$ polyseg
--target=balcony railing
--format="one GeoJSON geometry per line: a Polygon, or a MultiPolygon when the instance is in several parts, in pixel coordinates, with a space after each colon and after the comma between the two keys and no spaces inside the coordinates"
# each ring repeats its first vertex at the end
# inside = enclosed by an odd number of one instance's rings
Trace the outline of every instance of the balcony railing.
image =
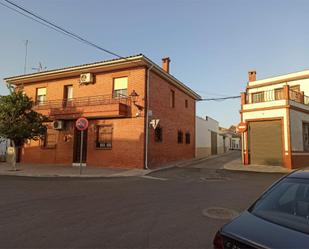
{"type": "Polygon", "coordinates": [[[113,95],[102,95],[98,96],[95,96],[85,97],[66,99],[56,100],[52,100],[41,102],[36,102],[35,105],[35,109],[43,110],[48,109],[55,109],[72,108],[90,106],[102,105],[121,104],[128,105],[128,107],[131,103],[131,98],[130,98],[126,96],[116,97],[111,96],[113,95]]]}
{"type": "Polygon", "coordinates": [[[56,100],[51,100],[43,102],[39,102],[35,103],[34,109],[38,111],[47,116],[52,117],[56,119],[75,119],[82,116],[91,118],[92,117],[123,117],[130,116],[131,106],[131,97],[124,96],[114,97],[111,95],[103,95],[99,96],[94,96],[77,98],[56,100]]]}
{"type": "Polygon", "coordinates": [[[279,100],[291,100],[302,104],[309,105],[309,96],[304,95],[304,93],[290,89],[288,89],[288,94],[285,93],[284,89],[272,89],[274,90],[263,91],[250,94],[246,94],[245,99],[245,104],[261,103],[265,102],[269,102],[279,100]]]}

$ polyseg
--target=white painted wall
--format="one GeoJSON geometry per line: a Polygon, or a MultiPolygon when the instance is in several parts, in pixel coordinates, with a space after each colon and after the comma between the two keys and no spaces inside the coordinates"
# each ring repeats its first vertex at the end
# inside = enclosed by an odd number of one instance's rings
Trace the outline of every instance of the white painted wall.
{"type": "Polygon", "coordinates": [[[231,145],[231,149],[236,150],[240,150],[241,148],[241,139],[238,137],[232,137],[231,145]]]}
{"type": "Polygon", "coordinates": [[[196,117],[196,147],[211,147],[211,131],[218,133],[219,129],[219,122],[209,117],[207,117],[207,120],[203,118],[199,117],[196,117]]]}
{"type": "Polygon", "coordinates": [[[294,110],[292,110],[290,111],[290,115],[291,123],[290,121],[291,129],[291,137],[292,151],[304,151],[303,136],[303,122],[309,123],[309,115],[305,113],[294,110]]]}

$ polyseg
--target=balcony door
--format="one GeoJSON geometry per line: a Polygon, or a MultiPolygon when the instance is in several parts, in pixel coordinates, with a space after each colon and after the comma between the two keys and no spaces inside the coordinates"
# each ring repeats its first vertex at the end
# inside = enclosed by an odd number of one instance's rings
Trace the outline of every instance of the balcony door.
{"type": "MultiPolygon", "coordinates": [[[[80,162],[81,142],[81,131],[80,131],[75,128],[74,135],[74,139],[73,156],[73,163],[78,163],[80,162]]],[[[89,130],[85,130],[83,136],[83,145],[82,162],[85,163],[86,163],[87,159],[87,131],[89,130]]]]}
{"type": "Polygon", "coordinates": [[[68,105],[68,107],[72,105],[73,95],[73,86],[71,85],[65,85],[64,88],[64,98],[63,96],[64,101],[63,102],[65,107],[67,107],[68,105]]]}

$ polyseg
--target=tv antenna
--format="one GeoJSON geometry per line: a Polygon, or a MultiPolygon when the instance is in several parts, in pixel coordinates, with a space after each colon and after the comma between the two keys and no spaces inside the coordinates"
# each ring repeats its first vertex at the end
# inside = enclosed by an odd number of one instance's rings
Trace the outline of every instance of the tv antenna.
{"type": "Polygon", "coordinates": [[[29,41],[27,39],[25,42],[25,52],[24,67],[24,74],[26,74],[27,64],[27,59],[28,49],[28,45],[29,41]]]}
{"type": "Polygon", "coordinates": [[[31,70],[37,70],[35,71],[39,72],[43,71],[47,69],[47,67],[43,67],[41,62],[40,61],[38,67],[31,68],[33,69],[31,70]]]}

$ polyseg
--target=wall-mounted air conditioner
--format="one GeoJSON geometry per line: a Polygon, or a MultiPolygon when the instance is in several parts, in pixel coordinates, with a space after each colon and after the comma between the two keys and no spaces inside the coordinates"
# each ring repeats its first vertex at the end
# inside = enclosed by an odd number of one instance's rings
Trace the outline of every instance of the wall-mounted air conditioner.
{"type": "Polygon", "coordinates": [[[60,120],[55,120],[57,121],[53,121],[52,125],[53,127],[53,129],[58,130],[59,130],[63,129],[64,123],[64,122],[60,120]]]}
{"type": "Polygon", "coordinates": [[[81,74],[80,77],[80,83],[81,85],[85,84],[94,83],[94,78],[92,73],[83,73],[85,74],[81,74]]]}

